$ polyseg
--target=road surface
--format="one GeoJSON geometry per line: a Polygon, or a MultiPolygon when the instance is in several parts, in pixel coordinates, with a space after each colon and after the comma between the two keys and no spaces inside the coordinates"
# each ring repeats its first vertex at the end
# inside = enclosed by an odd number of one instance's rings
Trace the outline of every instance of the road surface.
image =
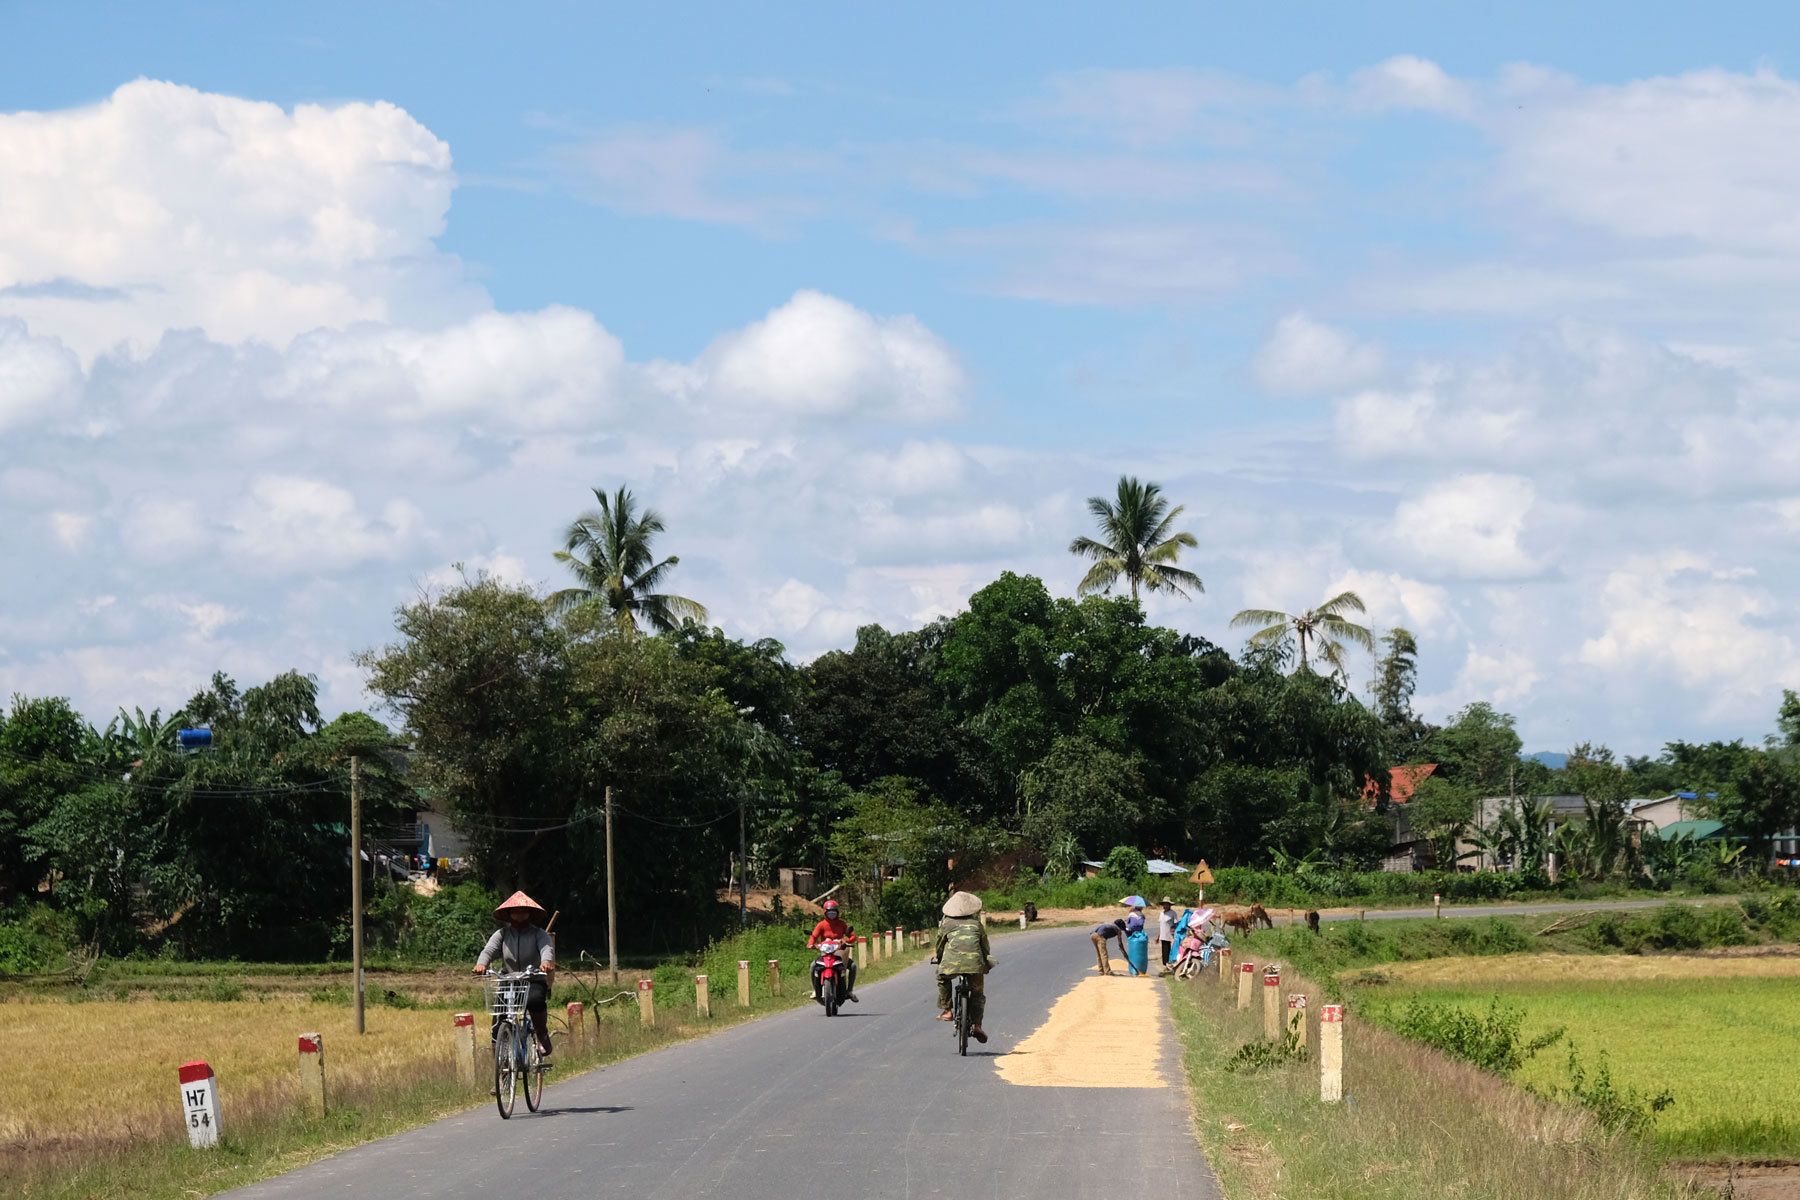
{"type": "Polygon", "coordinates": [[[992,1040],[960,1059],[947,1024],[937,1022],[930,968],[922,964],[861,989],[861,1003],[830,1020],[816,1006],[781,1013],[623,1062],[546,1089],[542,1112],[502,1121],[490,1105],[352,1150],[230,1194],[240,1200],[288,1200],[355,1195],[473,1200],[631,1197],[635,1200],[808,1198],[812,1200],[949,1196],[1002,1200],[1121,1196],[1217,1200],[1220,1193],[1193,1136],[1161,984],[1149,980],[1097,979],[1087,929],[1055,929],[997,938],[986,1028],[992,1040]],[[1005,1057],[1047,1019],[1056,1000],[1096,997],[1128,1000],[1142,1015],[1132,1039],[1148,1065],[1134,1086],[1023,1086],[1004,1077],[1050,1066],[1096,1024],[1065,1004],[1052,1026],[1074,1040],[1040,1037],[1023,1053],[1005,1057]]]}

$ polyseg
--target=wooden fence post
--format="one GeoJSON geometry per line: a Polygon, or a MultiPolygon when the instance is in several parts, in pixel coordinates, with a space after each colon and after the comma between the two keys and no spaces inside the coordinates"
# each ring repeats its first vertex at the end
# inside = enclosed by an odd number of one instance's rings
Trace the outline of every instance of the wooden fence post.
{"type": "Polygon", "coordinates": [[[1281,1034],[1280,999],[1280,969],[1278,964],[1265,967],[1263,975],[1264,1009],[1264,1026],[1265,1036],[1272,1040],[1279,1038],[1281,1034]]]}
{"type": "Polygon", "coordinates": [[[301,1033],[298,1038],[298,1065],[303,1103],[309,1115],[322,1118],[326,1110],[326,1100],[322,1035],[318,1033],[301,1033]]]}
{"type": "Polygon", "coordinates": [[[747,1007],[751,1005],[750,991],[749,964],[748,960],[738,960],[738,1002],[741,1007],[747,1007]]]}
{"type": "Polygon", "coordinates": [[[466,1086],[473,1086],[477,1081],[475,1050],[474,1013],[458,1013],[453,1016],[454,1056],[459,1081],[466,1086]]]}
{"type": "Polygon", "coordinates": [[[705,974],[695,975],[696,1005],[697,1016],[704,1019],[710,1019],[711,1014],[709,988],[709,977],[705,974]]]}
{"type": "Polygon", "coordinates": [[[654,1027],[655,1019],[653,981],[648,979],[640,979],[637,984],[637,994],[640,1016],[640,1025],[646,1027],[654,1027]]]}
{"type": "Polygon", "coordinates": [[[1343,1049],[1343,1006],[1329,1004],[1322,1007],[1320,1023],[1321,1101],[1328,1103],[1340,1102],[1343,1096],[1342,1079],[1343,1049]]]}
{"type": "Polygon", "coordinates": [[[1237,1009],[1244,1010],[1250,1007],[1255,969],[1255,963],[1251,961],[1246,961],[1238,967],[1239,972],[1237,1002],[1237,1009]]]}

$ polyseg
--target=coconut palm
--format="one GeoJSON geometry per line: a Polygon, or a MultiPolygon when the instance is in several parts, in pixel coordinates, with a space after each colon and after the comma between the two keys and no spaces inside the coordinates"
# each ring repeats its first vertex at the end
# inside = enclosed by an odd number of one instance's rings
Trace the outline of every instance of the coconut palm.
{"type": "Polygon", "coordinates": [[[1291,634],[1298,643],[1300,670],[1308,670],[1308,642],[1317,643],[1317,654],[1340,676],[1346,674],[1344,642],[1349,642],[1368,650],[1373,650],[1373,637],[1366,627],[1353,623],[1343,615],[1348,612],[1364,613],[1365,605],[1356,592],[1346,591],[1296,615],[1276,610],[1246,609],[1236,614],[1230,622],[1232,628],[1260,626],[1248,639],[1254,644],[1267,646],[1278,643],[1291,634]]]}
{"type": "Polygon", "coordinates": [[[634,497],[623,485],[610,497],[597,488],[592,491],[599,506],[582,514],[567,528],[564,550],[555,552],[555,558],[568,565],[580,584],[551,594],[544,603],[558,616],[588,605],[603,606],[623,633],[637,633],[640,618],[656,631],[670,631],[687,619],[705,623],[708,615],[704,607],[691,599],[655,591],[679,560],[675,555],[653,563],[651,541],[666,529],[660,513],[648,507],[637,513],[634,497]]]}
{"type": "Polygon", "coordinates": [[[1176,566],[1180,548],[1197,546],[1196,538],[1187,532],[1170,533],[1170,527],[1184,510],[1184,505],[1171,508],[1159,485],[1121,476],[1114,503],[1098,496],[1088,499],[1088,507],[1098,523],[1102,540],[1079,536],[1069,544],[1070,553],[1093,560],[1093,565],[1077,587],[1080,595],[1109,591],[1122,576],[1129,582],[1133,600],[1139,599],[1139,590],[1168,591],[1187,599],[1188,591],[1204,592],[1200,577],[1176,566]]]}

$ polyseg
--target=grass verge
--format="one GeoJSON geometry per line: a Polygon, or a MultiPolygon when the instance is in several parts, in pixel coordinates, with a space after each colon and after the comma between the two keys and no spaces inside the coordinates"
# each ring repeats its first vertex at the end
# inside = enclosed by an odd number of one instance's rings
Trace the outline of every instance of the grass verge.
{"type": "MultiPolygon", "coordinates": [[[[1347,1024],[1343,1103],[1321,1104],[1317,1060],[1239,1052],[1261,1040],[1261,1007],[1237,1012],[1234,989],[1210,976],[1191,981],[1170,980],[1171,1002],[1199,1139],[1230,1200],[1271,1200],[1303,1196],[1313,1200],[1517,1200],[1674,1200],[1698,1194],[1689,1186],[1661,1176],[1656,1156],[1641,1141],[1602,1134],[1585,1114],[1544,1101],[1489,1075],[1351,1017],[1347,1024]]],[[[1294,984],[1283,990],[1308,990],[1317,1012],[1319,990],[1294,984]]]]}
{"type": "MultiPolygon", "coordinates": [[[[485,1080],[474,1093],[455,1077],[449,1010],[369,1010],[369,1034],[356,1038],[343,1005],[274,997],[234,1001],[19,1003],[0,1005],[0,1039],[8,1045],[55,1045],[75,1051],[115,1043],[111,1022],[164,1018],[188,1023],[192,1034],[218,1035],[220,1022],[229,1023],[238,1061],[191,1039],[157,1032],[151,1051],[122,1060],[96,1053],[64,1070],[75,1090],[59,1104],[26,1107],[26,1097],[0,1092],[0,1177],[21,1200],[190,1200],[288,1171],[339,1151],[490,1102],[485,1080]],[[175,1107],[174,1066],[192,1057],[207,1057],[219,1072],[225,1138],[215,1151],[188,1150],[175,1107]],[[300,1114],[294,1052],[296,1033],[318,1029],[326,1034],[330,1112],[321,1120],[300,1114]]],[[[710,975],[713,1017],[702,1021],[695,1011],[691,970],[685,970],[686,989],[676,987],[683,968],[668,965],[657,971],[657,1027],[643,1030],[631,1000],[593,1010],[587,1048],[579,1054],[563,1043],[557,1051],[554,1083],[637,1054],[811,1003],[803,971],[784,970],[783,996],[769,994],[765,959],[791,957],[790,934],[757,930],[744,941],[720,944],[701,969],[710,975]],[[735,961],[753,960],[752,1007],[737,1007],[735,961]],[[727,976],[713,961],[732,963],[727,976]]],[[[928,951],[910,950],[863,968],[862,979],[873,982],[926,958],[928,951]]],[[[35,1087],[42,1081],[19,1072],[18,1087],[35,1087]]],[[[559,985],[556,1003],[580,997],[559,985]]]]}
{"type": "Polygon", "coordinates": [[[1616,1087],[1646,1095],[1669,1091],[1675,1102],[1655,1117],[1652,1135],[1656,1148],[1676,1158],[1749,1160],[1800,1157],[1800,1122],[1794,1119],[1788,1066],[1800,1055],[1800,1020],[1791,1012],[1796,973],[1794,959],[1700,960],[1678,957],[1575,962],[1556,956],[1512,961],[1445,960],[1426,972],[1399,971],[1387,985],[1368,989],[1359,1009],[1389,1025],[1411,1000],[1422,999],[1441,1010],[1481,1011],[1495,1002],[1522,1015],[1521,1029],[1527,1039],[1563,1029],[1563,1041],[1524,1064],[1513,1078],[1519,1084],[1547,1091],[1568,1084],[1570,1046],[1590,1071],[1604,1062],[1616,1087]]]}

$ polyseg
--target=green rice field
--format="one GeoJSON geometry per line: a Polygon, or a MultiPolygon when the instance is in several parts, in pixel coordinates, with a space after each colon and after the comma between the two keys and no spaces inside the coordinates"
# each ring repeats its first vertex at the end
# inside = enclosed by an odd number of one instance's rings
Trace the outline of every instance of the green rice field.
{"type": "Polygon", "coordinates": [[[1659,1149],[1678,1158],[1800,1157],[1800,1080],[1800,961],[1794,958],[1618,957],[1544,955],[1490,959],[1453,959],[1392,968],[1352,993],[1369,1008],[1396,1007],[1417,994],[1484,1013],[1493,997],[1524,1012],[1523,1033],[1528,1037],[1561,1026],[1567,1031],[1563,1042],[1541,1052],[1518,1072],[1514,1081],[1544,1089],[1566,1082],[1568,1043],[1573,1041],[1590,1073],[1604,1051],[1615,1083],[1650,1094],[1670,1089],[1676,1102],[1657,1117],[1653,1136],[1659,1149]]]}

